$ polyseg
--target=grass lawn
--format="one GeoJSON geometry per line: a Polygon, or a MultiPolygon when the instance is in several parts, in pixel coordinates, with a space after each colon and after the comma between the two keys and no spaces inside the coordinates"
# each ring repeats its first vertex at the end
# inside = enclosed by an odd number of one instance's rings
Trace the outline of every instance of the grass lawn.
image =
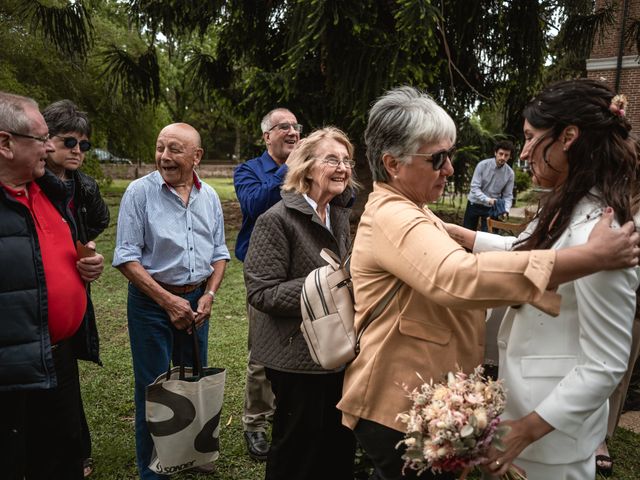
{"type": "MultiPolygon", "coordinates": [[[[129,181],[115,180],[112,185],[103,191],[111,210],[113,224],[97,239],[98,249],[105,257],[106,268],[100,279],[93,284],[92,291],[101,340],[101,355],[104,367],[81,361],[81,380],[84,402],[93,441],[94,474],[89,478],[96,480],[117,480],[138,478],[135,463],[133,381],[126,317],[126,280],[111,264],[115,240],[115,228],[120,198],[129,181]]],[[[247,322],[245,308],[245,292],[242,275],[242,264],[234,258],[228,266],[223,284],[214,304],[209,337],[209,365],[227,368],[227,379],[221,425],[221,454],[214,476],[182,474],[176,475],[176,479],[199,478],[214,478],[228,480],[256,480],[264,478],[264,464],[252,461],[245,452],[241,421],[247,348],[247,322]]],[[[638,480],[640,476],[640,435],[619,428],[611,446],[616,462],[614,480],[638,480]]],[[[204,179],[217,190],[223,203],[235,200],[231,179],[204,179]]],[[[232,253],[238,226],[227,225],[227,246],[232,253]]]]}

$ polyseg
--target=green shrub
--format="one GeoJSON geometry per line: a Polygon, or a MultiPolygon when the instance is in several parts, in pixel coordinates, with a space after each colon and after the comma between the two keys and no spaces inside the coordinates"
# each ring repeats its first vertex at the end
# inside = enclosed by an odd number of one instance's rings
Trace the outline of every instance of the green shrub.
{"type": "Polygon", "coordinates": [[[112,177],[105,174],[96,156],[88,153],[85,157],[81,170],[84,173],[94,178],[98,183],[101,189],[108,186],[112,183],[112,177]]]}
{"type": "Polygon", "coordinates": [[[514,170],[515,176],[514,185],[516,190],[519,192],[524,192],[531,187],[531,179],[528,173],[521,169],[517,168],[514,170]]]}

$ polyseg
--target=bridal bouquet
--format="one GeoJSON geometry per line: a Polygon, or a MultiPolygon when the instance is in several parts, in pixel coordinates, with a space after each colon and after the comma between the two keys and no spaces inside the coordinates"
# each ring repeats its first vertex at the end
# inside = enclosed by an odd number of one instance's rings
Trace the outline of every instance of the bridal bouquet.
{"type": "MultiPolygon", "coordinates": [[[[483,368],[479,366],[469,376],[461,371],[448,374],[445,382],[433,384],[433,379],[408,393],[413,403],[409,412],[399,414],[398,419],[406,425],[406,436],[399,444],[407,446],[403,458],[405,462],[404,468],[416,469],[419,474],[429,469],[434,473],[463,471],[461,479],[466,478],[467,473],[475,467],[485,462],[488,449],[492,445],[499,449],[504,448],[499,439],[508,432],[508,427],[500,425],[499,415],[504,411],[506,396],[502,382],[483,377],[483,368]]],[[[527,480],[522,474],[513,466],[503,478],[507,480],[527,480]]]]}

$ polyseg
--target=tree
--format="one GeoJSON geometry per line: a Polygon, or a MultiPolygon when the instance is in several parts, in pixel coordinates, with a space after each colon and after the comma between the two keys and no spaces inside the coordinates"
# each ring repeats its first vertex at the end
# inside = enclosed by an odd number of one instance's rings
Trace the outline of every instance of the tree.
{"type": "Polygon", "coordinates": [[[393,86],[407,83],[430,91],[458,120],[481,104],[502,99],[505,131],[513,136],[519,134],[521,108],[541,85],[546,61],[567,58],[570,51],[573,61],[571,75],[583,69],[588,50],[582,47],[591,44],[598,27],[607,17],[600,12],[593,12],[593,0],[480,0],[473,2],[462,0],[367,0],[348,2],[337,0],[261,1],[235,0],[199,3],[139,0],[128,3],[144,28],[178,37],[203,35],[212,24],[217,31],[215,51],[208,57],[208,69],[223,75],[202,75],[198,86],[206,91],[242,92],[237,110],[257,124],[258,116],[278,104],[290,106],[311,129],[329,122],[347,129],[358,142],[364,126],[369,105],[380,93],[393,86]]]}
{"type": "Polygon", "coordinates": [[[50,1],[44,6],[32,1],[8,1],[0,3],[0,20],[5,28],[0,30],[0,39],[4,48],[0,51],[0,89],[34,97],[42,108],[54,101],[64,98],[71,99],[89,114],[93,124],[92,144],[107,148],[117,155],[137,159],[153,159],[153,151],[158,122],[164,122],[168,118],[164,108],[155,108],[112,89],[104,74],[104,51],[113,43],[127,44],[131,50],[136,51],[137,31],[134,36],[129,28],[126,12],[119,10],[115,2],[104,2],[90,7],[73,2],[50,1]],[[77,32],[82,24],[87,30],[87,37],[77,32]]]}
{"type": "MultiPolygon", "coordinates": [[[[165,0],[133,0],[108,3],[109,8],[130,19],[129,36],[136,41],[114,42],[102,48],[103,71],[112,91],[143,104],[165,104],[174,119],[189,118],[184,109],[193,105],[200,114],[214,109],[237,133],[257,128],[261,115],[276,105],[289,106],[310,129],[330,122],[346,129],[359,144],[370,103],[385,90],[400,84],[410,84],[429,91],[459,122],[480,106],[498,102],[504,116],[503,129],[508,135],[519,135],[521,109],[544,80],[557,76],[573,76],[584,69],[584,59],[599,27],[607,21],[613,6],[593,13],[593,0],[438,0],[362,0],[354,3],[341,0],[219,0],[207,2],[177,2],[165,0]],[[561,66],[555,70],[544,68],[549,60],[561,66]]],[[[86,1],[49,0],[47,9],[37,0],[28,1],[29,8],[14,9],[14,15],[30,22],[31,28],[52,39],[59,50],[68,50],[72,40],[82,45],[92,45],[93,18],[100,15],[100,7],[86,1]],[[62,26],[72,25],[68,33],[62,26]]],[[[637,23],[631,22],[627,41],[637,41],[637,23]]],[[[80,57],[92,49],[82,46],[77,53],[80,57]]]]}

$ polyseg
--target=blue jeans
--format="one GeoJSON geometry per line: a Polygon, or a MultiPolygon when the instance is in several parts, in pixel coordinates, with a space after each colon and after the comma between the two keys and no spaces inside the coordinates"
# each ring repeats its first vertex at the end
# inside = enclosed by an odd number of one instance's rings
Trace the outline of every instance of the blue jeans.
{"type": "MultiPolygon", "coordinates": [[[[130,283],[128,291],[127,315],[135,384],[135,429],[137,464],[140,478],[144,480],[168,479],[168,476],[156,474],[148,468],[153,450],[153,443],[145,419],[145,388],[159,376],[167,371],[171,359],[176,366],[182,362],[173,353],[174,342],[180,342],[184,358],[183,364],[192,366],[193,351],[191,339],[184,331],[176,330],[164,309],[130,283]]],[[[207,321],[197,331],[202,363],[206,367],[209,322],[207,321]]],[[[193,311],[197,309],[197,302],[203,293],[203,288],[199,288],[194,291],[180,296],[190,301],[193,311]]]]}

